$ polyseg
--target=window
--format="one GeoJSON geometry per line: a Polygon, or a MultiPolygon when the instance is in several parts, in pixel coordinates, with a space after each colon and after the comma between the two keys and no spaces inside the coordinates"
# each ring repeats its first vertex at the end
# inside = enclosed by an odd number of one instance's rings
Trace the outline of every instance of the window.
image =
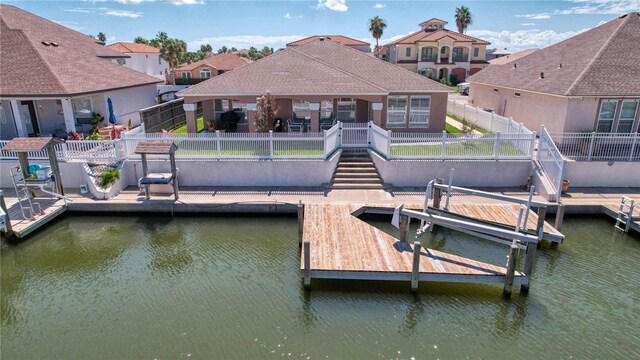
{"type": "Polygon", "coordinates": [[[479,48],[475,47],[474,49],[473,47],[473,55],[474,57],[478,57],[479,55],[479,48]]]}
{"type": "Polygon", "coordinates": [[[321,102],[320,113],[320,118],[323,119],[327,119],[332,117],[333,115],[333,103],[332,99],[327,101],[323,101],[321,102]]]}
{"type": "Polygon", "coordinates": [[[435,62],[436,60],[436,55],[433,50],[435,49],[431,47],[423,47],[421,50],[421,61],[435,62]]]}
{"type": "Polygon", "coordinates": [[[78,119],[84,119],[92,117],[92,108],[90,98],[77,98],[72,100],[73,107],[75,116],[78,119]]]}
{"type": "Polygon", "coordinates": [[[405,127],[406,121],[407,100],[407,96],[388,96],[387,117],[387,127],[405,127]]]}
{"type": "Polygon", "coordinates": [[[116,60],[118,65],[125,65],[126,63],[126,59],[122,58],[119,58],[116,60]]]}
{"type": "Polygon", "coordinates": [[[410,110],[409,127],[414,127],[429,128],[430,101],[430,96],[412,96],[410,103],[410,110]]]}
{"type": "Polygon", "coordinates": [[[211,76],[211,70],[208,68],[201,68],[200,71],[200,78],[210,78],[211,76]]]}
{"type": "Polygon", "coordinates": [[[411,57],[411,48],[407,47],[406,50],[406,57],[409,57],[407,58],[411,57]]]}
{"type": "Polygon", "coordinates": [[[344,122],[356,122],[356,100],[351,98],[338,98],[337,113],[337,120],[344,122]]]}
{"type": "Polygon", "coordinates": [[[521,93],[519,92],[515,92],[514,95],[514,97],[519,98],[521,97],[521,93]]]}
{"type": "Polygon", "coordinates": [[[148,54],[146,54],[145,57],[146,58],[148,59],[148,54]]]}
{"type": "Polygon", "coordinates": [[[498,93],[499,90],[497,88],[493,88],[493,92],[496,93],[498,93]]]}
{"type": "Polygon", "coordinates": [[[292,108],[293,109],[293,113],[295,113],[296,117],[300,118],[304,117],[306,119],[310,119],[311,117],[310,106],[308,101],[303,101],[294,99],[292,108]]]}
{"type": "Polygon", "coordinates": [[[443,45],[443,47],[441,47],[440,53],[444,55],[446,51],[446,49],[443,45]]]}
{"type": "Polygon", "coordinates": [[[185,79],[190,79],[191,77],[191,73],[189,72],[182,72],[182,78],[185,79]]]}
{"type": "Polygon", "coordinates": [[[238,124],[247,124],[247,104],[238,100],[234,100],[232,101],[233,111],[234,111],[241,116],[240,120],[239,120],[238,124]]]}
{"type": "Polygon", "coordinates": [[[616,132],[621,133],[629,133],[632,131],[635,118],[638,106],[638,100],[623,100],[622,103],[616,132]]]}
{"type": "Polygon", "coordinates": [[[597,127],[596,132],[611,132],[612,130],[615,113],[617,105],[618,100],[603,100],[600,109],[598,117],[597,127]]]}
{"type": "Polygon", "coordinates": [[[229,110],[229,106],[228,101],[227,99],[215,99],[214,102],[214,120],[219,122],[221,114],[229,110]]]}

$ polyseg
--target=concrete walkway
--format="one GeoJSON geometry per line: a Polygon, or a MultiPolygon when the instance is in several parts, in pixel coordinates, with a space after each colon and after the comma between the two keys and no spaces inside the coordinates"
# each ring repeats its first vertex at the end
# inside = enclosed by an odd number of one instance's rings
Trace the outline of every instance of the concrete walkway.
{"type": "MultiPolygon", "coordinates": [[[[456,128],[462,131],[463,129],[463,124],[460,122],[448,116],[446,118],[446,123],[447,123],[456,128]]],[[[475,134],[483,134],[479,131],[475,130],[471,131],[475,134]]]]}

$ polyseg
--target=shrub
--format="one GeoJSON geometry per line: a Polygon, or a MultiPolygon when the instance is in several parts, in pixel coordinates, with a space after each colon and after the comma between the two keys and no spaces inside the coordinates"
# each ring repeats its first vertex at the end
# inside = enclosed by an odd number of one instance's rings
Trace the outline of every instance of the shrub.
{"type": "Polygon", "coordinates": [[[112,186],[116,181],[120,179],[120,171],[117,169],[111,169],[105,171],[101,173],[97,180],[98,185],[102,188],[108,188],[112,186]]]}
{"type": "Polygon", "coordinates": [[[455,74],[451,74],[449,78],[450,85],[455,86],[456,86],[461,82],[458,80],[458,76],[455,74]]]}
{"type": "Polygon", "coordinates": [[[85,138],[85,140],[102,140],[102,138],[98,133],[97,131],[94,131],[85,138]]]}

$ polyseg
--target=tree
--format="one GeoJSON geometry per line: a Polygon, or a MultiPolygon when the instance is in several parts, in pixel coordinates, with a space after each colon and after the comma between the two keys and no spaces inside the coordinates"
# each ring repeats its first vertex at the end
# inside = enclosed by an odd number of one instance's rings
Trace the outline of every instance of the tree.
{"type": "Polygon", "coordinates": [[[279,106],[277,106],[276,99],[268,92],[257,99],[256,106],[256,118],[255,123],[257,132],[267,132],[270,130],[272,130],[275,122],[276,116],[279,110],[279,106]]]}
{"type": "Polygon", "coordinates": [[[262,57],[261,55],[255,47],[250,47],[250,48],[247,54],[247,57],[252,60],[257,60],[261,58],[262,57]]]}
{"type": "Polygon", "coordinates": [[[161,48],[160,49],[160,56],[164,59],[169,63],[170,69],[174,69],[177,67],[187,51],[187,46],[185,41],[177,39],[169,38],[164,40],[161,48]]]}
{"type": "Polygon", "coordinates": [[[155,39],[150,40],[149,45],[150,45],[157,48],[162,48],[164,42],[168,40],[169,38],[167,33],[165,32],[158,32],[155,39]]]}
{"type": "Polygon", "coordinates": [[[229,51],[227,47],[226,46],[222,46],[221,48],[217,50],[217,54],[226,53],[230,52],[229,51]]]}
{"type": "Polygon", "coordinates": [[[233,52],[237,52],[239,50],[235,47],[231,47],[229,51],[233,53],[233,52]]]}
{"type": "Polygon", "coordinates": [[[205,53],[209,52],[212,52],[212,46],[209,44],[204,44],[200,46],[200,52],[207,54],[205,53]]]}
{"type": "Polygon", "coordinates": [[[96,37],[99,41],[104,42],[106,42],[106,34],[102,33],[104,32],[99,32],[97,36],[96,37]]]}
{"type": "Polygon", "coordinates": [[[462,7],[456,8],[455,15],[456,24],[458,29],[458,33],[464,34],[468,26],[472,24],[473,18],[472,20],[472,15],[469,8],[464,6],[460,6],[462,7]]]}
{"type": "Polygon", "coordinates": [[[378,16],[373,17],[375,18],[369,19],[370,24],[369,29],[369,30],[374,38],[376,39],[376,45],[375,49],[379,48],[378,42],[381,37],[382,37],[383,33],[384,30],[387,26],[386,22],[378,16]]]}
{"type": "Polygon", "coordinates": [[[260,53],[261,53],[262,56],[260,57],[264,57],[269,55],[273,53],[273,49],[268,47],[269,46],[264,46],[260,53]]]}
{"type": "Polygon", "coordinates": [[[138,43],[145,44],[149,45],[149,40],[146,39],[140,36],[138,36],[134,38],[134,43],[138,43]]]}

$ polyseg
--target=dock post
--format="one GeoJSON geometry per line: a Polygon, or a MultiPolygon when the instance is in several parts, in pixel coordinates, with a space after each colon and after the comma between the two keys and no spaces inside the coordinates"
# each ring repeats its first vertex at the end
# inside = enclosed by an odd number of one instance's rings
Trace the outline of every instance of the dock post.
{"type": "MultiPolygon", "coordinates": [[[[434,187],[433,206],[435,208],[440,208],[440,205],[442,193],[441,189],[434,187]]],[[[435,179],[435,184],[437,184],[441,185],[444,183],[444,179],[440,178],[435,179]]]]}
{"type": "MultiPolygon", "coordinates": [[[[546,215],[546,213],[547,209],[543,207],[539,207],[538,210],[537,214],[538,218],[536,228],[537,233],[540,233],[541,230],[544,231],[544,226],[546,215]]],[[[541,238],[538,239],[541,240],[541,238]]]]}
{"type": "Polygon", "coordinates": [[[413,262],[411,280],[411,292],[417,292],[418,288],[419,278],[420,258],[421,248],[421,241],[414,241],[413,258],[413,262]]]}
{"type": "MultiPolygon", "coordinates": [[[[146,154],[141,154],[142,162],[143,177],[146,177],[148,174],[148,168],[147,163],[146,154]]],[[[148,201],[150,198],[150,188],[149,184],[144,184],[145,196],[145,197],[148,201]]]]}
{"type": "Polygon", "coordinates": [[[527,294],[529,291],[534,264],[535,262],[537,249],[537,245],[532,243],[527,243],[525,260],[523,272],[527,275],[527,284],[522,284],[520,290],[521,294],[527,294]]]}
{"type": "Polygon", "coordinates": [[[451,168],[450,171],[448,186],[447,195],[445,203],[444,210],[448,211],[449,210],[449,206],[451,195],[452,190],[453,174],[455,170],[454,168],[451,168]]]}
{"type": "Polygon", "coordinates": [[[303,242],[304,262],[304,285],[306,289],[310,288],[311,281],[310,272],[310,244],[308,240],[307,240],[303,242]]]}
{"type": "Polygon", "coordinates": [[[518,245],[515,239],[511,245],[509,254],[507,258],[506,270],[505,283],[503,291],[503,296],[507,297],[511,296],[514,278],[518,252],[518,245]]]}
{"type": "Polygon", "coordinates": [[[3,190],[0,190],[0,207],[2,210],[6,215],[6,238],[11,238],[13,235],[12,227],[11,226],[11,222],[8,209],[7,208],[5,201],[4,194],[3,190]]]}
{"type": "Polygon", "coordinates": [[[402,215],[400,218],[400,236],[399,240],[404,243],[408,243],[407,238],[408,240],[408,235],[410,223],[410,218],[407,216],[402,215]]]}
{"type": "Polygon", "coordinates": [[[302,245],[303,232],[304,216],[304,207],[302,204],[301,199],[297,207],[298,223],[298,232],[299,244],[302,245]]]}
{"type": "Polygon", "coordinates": [[[565,205],[561,203],[560,203],[557,208],[556,214],[555,217],[555,225],[554,227],[559,231],[560,231],[562,226],[564,215],[565,209],[565,205]]]}

